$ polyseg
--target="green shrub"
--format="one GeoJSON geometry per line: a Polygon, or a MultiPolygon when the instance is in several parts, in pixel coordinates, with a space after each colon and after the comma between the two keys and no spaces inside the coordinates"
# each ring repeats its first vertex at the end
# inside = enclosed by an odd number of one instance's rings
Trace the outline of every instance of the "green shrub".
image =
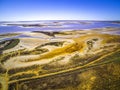
{"type": "Polygon", "coordinates": [[[4,47],[3,50],[6,50],[14,47],[21,41],[18,39],[12,39],[9,44],[4,47]]]}

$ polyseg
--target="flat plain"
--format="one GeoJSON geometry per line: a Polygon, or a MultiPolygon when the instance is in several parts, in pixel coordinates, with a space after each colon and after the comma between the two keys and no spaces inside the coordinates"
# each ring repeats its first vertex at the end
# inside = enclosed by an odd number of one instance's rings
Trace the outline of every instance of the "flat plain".
{"type": "MultiPolygon", "coordinates": [[[[0,44],[0,90],[119,90],[120,88],[120,69],[119,71],[120,65],[120,35],[113,32],[117,31],[116,32],[120,30],[120,28],[106,27],[108,28],[99,28],[86,30],[82,30],[52,31],[41,31],[21,32],[17,32],[4,34],[0,34],[1,41],[0,44]],[[22,34],[22,37],[18,37],[21,36],[22,34]]],[[[35,26],[39,27],[39,25],[35,26]]]]}

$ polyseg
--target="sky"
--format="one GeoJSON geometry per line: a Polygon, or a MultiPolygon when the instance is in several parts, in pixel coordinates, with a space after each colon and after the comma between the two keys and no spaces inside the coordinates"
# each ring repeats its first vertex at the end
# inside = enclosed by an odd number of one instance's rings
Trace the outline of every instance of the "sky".
{"type": "Polygon", "coordinates": [[[40,20],[120,20],[120,0],[0,0],[0,21],[23,21],[40,20]]]}

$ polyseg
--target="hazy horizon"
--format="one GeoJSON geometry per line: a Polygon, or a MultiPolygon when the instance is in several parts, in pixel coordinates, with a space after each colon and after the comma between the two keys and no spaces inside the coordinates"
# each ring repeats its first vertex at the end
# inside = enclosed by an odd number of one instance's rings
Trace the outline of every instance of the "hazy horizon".
{"type": "Polygon", "coordinates": [[[20,21],[16,20],[12,21],[13,20],[9,21],[5,20],[4,21],[0,21],[1,22],[35,22],[38,21],[36,22],[43,21],[120,21],[120,20],[81,20],[83,19],[79,20],[69,20],[65,19],[63,20],[59,20],[55,19],[57,20],[18,20],[20,21]]]}

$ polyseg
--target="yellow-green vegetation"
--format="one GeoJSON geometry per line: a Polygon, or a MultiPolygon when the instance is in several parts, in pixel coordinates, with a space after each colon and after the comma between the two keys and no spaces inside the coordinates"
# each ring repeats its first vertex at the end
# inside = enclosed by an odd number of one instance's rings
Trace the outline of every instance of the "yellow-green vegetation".
{"type": "Polygon", "coordinates": [[[10,39],[12,40],[8,40],[1,42],[0,43],[0,47],[1,45],[0,50],[6,50],[14,47],[21,41],[18,39],[10,39]]]}
{"type": "Polygon", "coordinates": [[[39,48],[43,47],[47,45],[60,46],[62,46],[64,42],[48,42],[50,43],[46,43],[41,45],[37,47],[36,48],[36,49],[39,48]]]}
{"type": "MultiPolygon", "coordinates": [[[[23,44],[22,47],[26,46],[24,44],[20,42],[20,39],[13,39],[11,42],[7,41],[0,43],[2,46],[4,43],[4,47],[2,47],[2,51],[11,49],[13,51],[10,51],[6,53],[1,53],[0,58],[0,90],[119,90],[120,88],[120,74],[119,70],[120,66],[120,36],[118,35],[101,34],[97,33],[87,34],[86,33],[81,36],[77,37],[66,39],[59,41],[61,39],[56,39],[55,41],[44,43],[40,45],[36,45],[35,48],[31,49],[28,48],[12,49],[14,46],[18,46],[18,43],[23,44]],[[49,48],[53,48],[50,51],[49,48]],[[5,43],[5,42],[10,42],[6,44],[5,43]]],[[[70,34],[74,35],[81,32],[78,31],[71,31],[63,33],[70,34]]],[[[46,33],[52,35],[60,34],[61,33],[46,33]]]]}

